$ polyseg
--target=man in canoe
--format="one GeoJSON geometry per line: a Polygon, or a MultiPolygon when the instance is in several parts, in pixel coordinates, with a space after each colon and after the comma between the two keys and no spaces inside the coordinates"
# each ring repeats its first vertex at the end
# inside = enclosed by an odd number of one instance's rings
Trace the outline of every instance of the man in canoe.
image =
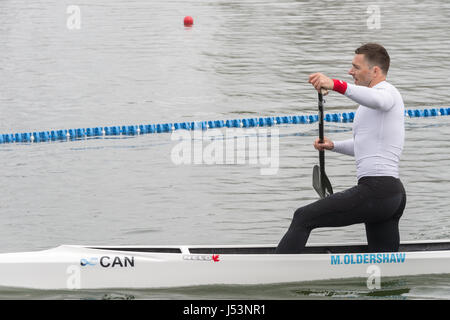
{"type": "Polygon", "coordinates": [[[399,232],[399,220],[406,205],[406,194],[399,177],[398,165],[404,142],[404,105],[401,95],[395,87],[386,81],[391,58],[383,46],[373,43],[368,43],[355,50],[355,54],[349,74],[353,77],[355,84],[350,84],[340,80],[332,79],[320,73],[314,73],[309,76],[309,81],[319,93],[321,89],[333,90],[344,95],[359,104],[353,123],[353,138],[342,141],[333,141],[325,137],[321,144],[318,138],[314,143],[314,147],[319,150],[328,150],[356,157],[358,185],[344,191],[333,194],[296,210],[290,227],[278,245],[275,253],[302,253],[311,231],[316,228],[325,227],[341,227],[361,223],[365,224],[369,252],[393,252],[398,251],[400,241],[399,232]]]}

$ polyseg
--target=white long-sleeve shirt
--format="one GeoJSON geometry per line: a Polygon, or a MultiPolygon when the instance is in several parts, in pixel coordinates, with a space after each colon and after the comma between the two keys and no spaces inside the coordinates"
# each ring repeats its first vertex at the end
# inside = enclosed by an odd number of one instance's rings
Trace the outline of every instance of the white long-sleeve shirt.
{"type": "Polygon", "coordinates": [[[399,169],[398,169],[400,157],[404,144],[404,104],[401,95],[395,87],[386,81],[382,81],[372,88],[350,84],[347,84],[347,88],[344,95],[356,102],[360,104],[356,112],[353,124],[353,138],[347,140],[334,142],[334,147],[333,151],[344,154],[355,156],[357,168],[357,179],[366,176],[388,176],[399,177],[399,169]]]}

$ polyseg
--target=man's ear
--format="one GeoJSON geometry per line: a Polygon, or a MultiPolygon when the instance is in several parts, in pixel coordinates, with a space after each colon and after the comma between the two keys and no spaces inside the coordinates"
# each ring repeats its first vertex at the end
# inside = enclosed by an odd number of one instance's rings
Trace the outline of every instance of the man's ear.
{"type": "Polygon", "coordinates": [[[384,75],[384,74],[380,67],[379,67],[375,65],[373,68],[374,72],[376,76],[383,75],[384,75]]]}

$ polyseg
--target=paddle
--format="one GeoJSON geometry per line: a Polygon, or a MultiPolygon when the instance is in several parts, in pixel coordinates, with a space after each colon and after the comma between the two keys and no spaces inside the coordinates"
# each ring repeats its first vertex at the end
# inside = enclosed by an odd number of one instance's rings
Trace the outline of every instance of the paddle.
{"type": "MultiPolygon", "coordinates": [[[[325,172],[325,151],[319,151],[319,163],[320,167],[316,165],[313,168],[313,187],[322,199],[329,195],[333,194],[332,186],[325,172]]],[[[324,134],[323,123],[324,119],[323,104],[323,94],[326,94],[326,91],[322,89],[318,94],[318,98],[319,120],[319,140],[322,144],[324,138],[324,134]]]]}

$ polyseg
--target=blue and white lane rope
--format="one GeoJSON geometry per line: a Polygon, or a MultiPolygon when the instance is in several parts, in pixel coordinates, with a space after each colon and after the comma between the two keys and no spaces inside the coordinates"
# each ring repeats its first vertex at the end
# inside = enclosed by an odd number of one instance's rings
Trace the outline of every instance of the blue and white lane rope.
{"type": "MultiPolygon", "coordinates": [[[[280,124],[310,124],[318,121],[318,115],[302,115],[300,116],[280,116],[226,120],[203,121],[156,124],[101,127],[70,129],[22,133],[0,134],[0,144],[9,143],[21,143],[59,141],[76,140],[91,137],[113,136],[124,135],[132,136],[136,135],[160,133],[167,133],[176,130],[204,130],[216,128],[239,128],[262,127],[272,126],[280,124]]],[[[425,109],[405,110],[405,116],[412,118],[425,117],[445,116],[450,115],[450,108],[433,108],[431,109],[425,109]]],[[[326,114],[323,119],[327,122],[353,122],[355,114],[354,112],[342,113],[338,113],[326,114]]]]}

